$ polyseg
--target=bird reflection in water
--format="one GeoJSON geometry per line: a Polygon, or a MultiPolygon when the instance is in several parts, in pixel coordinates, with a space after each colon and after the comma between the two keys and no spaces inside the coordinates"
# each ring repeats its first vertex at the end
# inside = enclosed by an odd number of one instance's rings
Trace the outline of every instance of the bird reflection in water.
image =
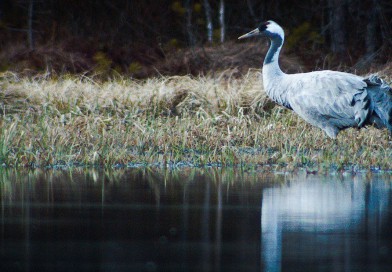
{"type": "Polygon", "coordinates": [[[391,215],[390,202],[391,184],[380,181],[367,182],[359,176],[345,179],[340,182],[325,180],[311,176],[303,180],[297,179],[281,187],[270,188],[263,190],[261,220],[261,230],[262,258],[265,271],[280,271],[285,267],[296,268],[296,271],[311,271],[323,266],[328,271],[351,271],[356,267],[381,268],[387,250],[392,250],[390,246],[390,238],[383,241],[382,237],[391,215]]]}

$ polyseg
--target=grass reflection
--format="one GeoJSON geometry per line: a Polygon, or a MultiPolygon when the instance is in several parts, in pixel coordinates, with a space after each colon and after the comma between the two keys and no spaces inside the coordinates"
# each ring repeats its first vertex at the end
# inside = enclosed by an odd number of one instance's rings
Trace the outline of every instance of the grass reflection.
{"type": "Polygon", "coordinates": [[[74,171],[52,170],[16,171],[12,169],[0,170],[1,229],[0,242],[0,271],[15,271],[15,263],[26,270],[33,267],[41,271],[49,267],[69,271],[74,270],[73,264],[88,267],[93,271],[120,268],[129,271],[155,269],[159,271],[228,271],[234,268],[238,271],[259,271],[265,268],[277,271],[293,267],[293,263],[309,265],[306,260],[312,259],[313,271],[319,270],[317,258],[324,258],[324,264],[333,259],[337,267],[343,263],[352,264],[359,258],[385,260],[373,245],[381,245],[382,252],[392,251],[387,244],[392,240],[388,226],[391,218],[391,175],[308,175],[306,171],[295,174],[280,175],[254,171],[248,172],[232,168],[187,168],[180,171],[145,169],[78,169],[74,171]],[[367,258],[365,252],[369,249],[376,253],[367,258]],[[345,251],[351,259],[346,260],[345,251]]]}

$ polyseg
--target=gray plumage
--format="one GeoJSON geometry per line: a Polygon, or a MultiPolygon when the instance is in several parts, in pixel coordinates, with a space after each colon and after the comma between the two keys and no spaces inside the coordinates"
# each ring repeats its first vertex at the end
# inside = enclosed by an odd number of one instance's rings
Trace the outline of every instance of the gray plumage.
{"type": "Polygon", "coordinates": [[[279,25],[272,21],[267,21],[254,30],[240,37],[240,39],[258,35],[268,37],[271,44],[264,61],[263,70],[263,80],[264,88],[269,97],[277,103],[294,111],[306,121],[315,126],[324,130],[329,137],[336,138],[339,131],[351,127],[360,128],[366,125],[373,124],[378,128],[387,128],[392,134],[392,89],[387,83],[375,75],[365,78],[352,74],[342,72],[326,70],[307,73],[286,74],[281,71],[278,62],[279,54],[284,42],[284,31],[279,25]]]}

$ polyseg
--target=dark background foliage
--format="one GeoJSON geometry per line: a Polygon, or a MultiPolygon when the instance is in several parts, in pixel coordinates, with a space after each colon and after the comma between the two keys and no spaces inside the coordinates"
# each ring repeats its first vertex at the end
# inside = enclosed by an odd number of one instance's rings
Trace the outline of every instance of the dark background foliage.
{"type": "Polygon", "coordinates": [[[259,67],[266,47],[264,41],[254,40],[245,44],[236,40],[238,36],[256,27],[258,23],[272,18],[283,26],[287,34],[283,58],[287,57],[302,70],[309,70],[340,67],[366,71],[372,67],[391,61],[392,29],[392,2],[385,0],[321,0],[263,1],[249,0],[176,0],[115,0],[1,0],[0,5],[0,71],[11,70],[20,72],[35,73],[47,72],[54,73],[71,72],[109,75],[115,73],[125,74],[137,77],[144,77],[159,74],[171,74],[198,73],[237,67],[259,67]],[[208,35],[209,21],[212,32],[208,35]],[[249,50],[250,45],[256,48],[249,50]]]}

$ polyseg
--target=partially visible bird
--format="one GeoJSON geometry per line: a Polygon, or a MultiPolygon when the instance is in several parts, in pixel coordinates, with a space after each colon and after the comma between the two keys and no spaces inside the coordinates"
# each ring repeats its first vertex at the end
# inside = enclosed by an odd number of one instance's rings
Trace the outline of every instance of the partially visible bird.
{"type": "Polygon", "coordinates": [[[373,123],[378,128],[387,128],[392,134],[392,89],[386,82],[375,75],[365,78],[349,73],[328,70],[294,74],[284,74],[280,68],[278,61],[280,51],[284,42],[284,31],[275,21],[268,21],[261,24],[254,30],[240,37],[240,39],[256,36],[263,36],[270,39],[270,46],[263,63],[262,71],[264,88],[269,97],[277,103],[292,110],[309,123],[324,130],[329,137],[336,138],[340,131],[350,127],[360,128],[373,123]]]}

